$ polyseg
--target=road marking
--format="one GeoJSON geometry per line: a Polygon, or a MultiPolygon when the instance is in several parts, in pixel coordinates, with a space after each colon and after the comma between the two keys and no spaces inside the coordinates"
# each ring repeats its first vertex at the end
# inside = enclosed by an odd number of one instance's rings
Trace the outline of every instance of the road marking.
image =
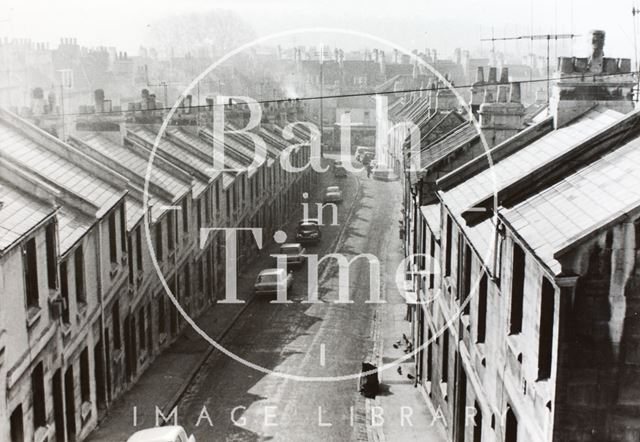
{"type": "Polygon", "coordinates": [[[323,368],[325,365],[325,344],[321,344],[320,347],[320,364],[323,368]]]}

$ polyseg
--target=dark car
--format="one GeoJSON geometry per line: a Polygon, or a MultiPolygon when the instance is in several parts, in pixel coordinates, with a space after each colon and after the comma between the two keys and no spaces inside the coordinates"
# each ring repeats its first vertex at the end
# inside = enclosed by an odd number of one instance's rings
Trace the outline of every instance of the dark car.
{"type": "Polygon", "coordinates": [[[296,240],[301,243],[316,243],[320,241],[321,237],[321,233],[319,225],[317,223],[307,222],[303,222],[298,225],[296,233],[296,240]]]}
{"type": "Polygon", "coordinates": [[[337,164],[339,165],[334,165],[334,167],[333,172],[335,177],[345,177],[347,176],[347,172],[343,165],[341,164],[337,164]]]}

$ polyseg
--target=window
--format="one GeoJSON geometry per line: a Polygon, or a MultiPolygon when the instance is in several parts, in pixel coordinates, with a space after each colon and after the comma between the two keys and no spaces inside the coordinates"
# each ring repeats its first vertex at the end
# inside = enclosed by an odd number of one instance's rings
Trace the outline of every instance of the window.
{"type": "Polygon", "coordinates": [[[81,244],[76,250],[74,254],[75,281],[76,291],[76,300],[78,304],[82,304],[86,303],[85,281],[84,276],[84,261],[83,248],[81,244]]]}
{"type": "Polygon", "coordinates": [[[201,293],[204,287],[204,259],[200,259],[197,263],[198,275],[197,279],[198,281],[198,291],[201,293]]]}
{"type": "Polygon", "coordinates": [[[424,325],[427,327],[427,361],[426,376],[426,380],[430,382],[432,378],[433,358],[433,350],[434,342],[432,342],[433,337],[430,329],[428,325],[424,325]]]}
{"type": "Polygon", "coordinates": [[[202,205],[201,198],[197,200],[197,226],[199,230],[202,226],[202,205]]]}
{"type": "Polygon", "coordinates": [[[471,247],[467,244],[465,244],[463,249],[464,251],[464,262],[462,272],[462,301],[464,305],[463,310],[463,315],[469,315],[470,311],[470,302],[467,302],[471,289],[471,278],[472,256],[471,247]]]}
{"type": "Polygon", "coordinates": [[[516,417],[512,410],[511,406],[508,406],[507,414],[506,418],[505,435],[505,442],[517,442],[518,438],[518,422],[516,417]]]}
{"type": "Polygon", "coordinates": [[[517,334],[522,331],[524,292],[525,266],[525,255],[523,249],[518,245],[514,243],[513,251],[512,270],[512,282],[510,328],[510,334],[517,334]]]}
{"type": "Polygon", "coordinates": [[[119,303],[116,299],[112,307],[112,313],[113,335],[113,341],[114,349],[119,350],[121,347],[121,333],[120,326],[119,307],[119,303]]]}
{"type": "Polygon", "coordinates": [[[117,264],[117,252],[116,231],[115,212],[111,212],[108,219],[109,248],[110,256],[110,262],[113,264],[117,264]]]}
{"type": "Polygon", "coordinates": [[[551,376],[552,358],[553,336],[555,291],[553,285],[545,276],[542,283],[540,316],[539,339],[538,366],[538,380],[547,379],[551,376]]]}
{"type": "Polygon", "coordinates": [[[153,349],[153,337],[152,318],[153,320],[152,311],[152,305],[150,301],[147,306],[147,316],[148,320],[147,329],[147,347],[150,353],[153,349]]]}
{"type": "Polygon", "coordinates": [[[246,176],[243,175],[241,183],[242,187],[241,190],[241,194],[240,196],[242,201],[242,205],[244,206],[246,202],[246,176]]]}
{"type": "Polygon", "coordinates": [[[166,330],[165,317],[165,305],[162,292],[158,296],[158,330],[159,334],[164,334],[166,330]]]}
{"type": "Polygon", "coordinates": [[[184,267],[184,272],[185,292],[185,297],[190,297],[191,293],[191,285],[190,272],[190,268],[189,263],[186,263],[184,267]]]}
{"type": "Polygon", "coordinates": [[[229,217],[231,216],[231,209],[230,205],[231,203],[229,193],[229,191],[226,191],[225,195],[226,205],[226,216],[229,217]]]}
{"type": "Polygon", "coordinates": [[[169,212],[167,216],[167,229],[168,247],[168,251],[170,255],[174,250],[175,246],[175,242],[174,219],[174,212],[169,212]]]}
{"type": "Polygon", "coordinates": [[[140,274],[143,270],[143,264],[142,249],[141,226],[139,226],[136,230],[136,254],[137,266],[137,270],[140,274]]]}
{"type": "Polygon", "coordinates": [[[475,401],[474,429],[473,430],[473,442],[482,442],[482,411],[477,401],[475,401]]]}
{"type": "Polygon", "coordinates": [[[219,213],[220,209],[220,202],[219,204],[220,196],[220,182],[218,181],[216,181],[215,186],[215,193],[214,197],[215,201],[215,205],[216,213],[219,213]]]}
{"type": "Polygon", "coordinates": [[[33,409],[33,418],[34,430],[46,426],[46,417],[44,377],[43,363],[39,362],[35,367],[31,375],[33,409]]]}
{"type": "Polygon", "coordinates": [[[36,242],[34,237],[27,241],[26,246],[24,251],[25,255],[25,267],[24,274],[26,286],[26,298],[28,308],[39,308],[39,294],[38,283],[37,260],[36,242]]]}
{"type": "Polygon", "coordinates": [[[487,275],[484,271],[480,281],[478,295],[478,308],[477,331],[477,343],[484,343],[486,336],[486,327],[487,305],[487,298],[488,294],[487,292],[488,286],[487,288],[488,279],[487,275]]]}
{"type": "Polygon", "coordinates": [[[145,314],[144,307],[141,307],[139,311],[138,318],[138,325],[139,331],[138,329],[139,336],[140,350],[146,350],[146,346],[145,323],[145,314]]]}
{"type": "MultiPolygon", "coordinates": [[[[446,383],[448,382],[449,360],[449,332],[445,327],[445,331],[442,334],[443,338],[442,345],[442,371],[441,378],[442,382],[446,383]]],[[[445,322],[446,324],[446,317],[445,322]]]]}
{"type": "Polygon", "coordinates": [[[236,185],[234,185],[233,188],[233,209],[236,210],[238,209],[238,189],[236,185]]]}
{"type": "Polygon", "coordinates": [[[24,442],[24,422],[23,417],[22,406],[20,403],[14,410],[11,415],[10,420],[10,432],[11,442],[24,442]]]}
{"type": "Polygon", "coordinates": [[[63,261],[60,265],[61,291],[61,296],[63,303],[62,315],[62,319],[65,324],[69,324],[69,303],[68,280],[68,266],[67,261],[63,261]]]}
{"type": "Polygon", "coordinates": [[[121,249],[123,253],[127,250],[126,235],[127,230],[126,225],[125,208],[124,204],[123,204],[120,210],[120,229],[121,249]]]}
{"type": "Polygon", "coordinates": [[[429,287],[430,289],[434,288],[435,284],[435,248],[436,244],[434,235],[430,235],[430,266],[429,283],[429,287]]]}
{"type": "Polygon", "coordinates": [[[206,226],[210,226],[211,224],[211,192],[208,188],[205,194],[205,218],[206,226]]]}
{"type": "Polygon", "coordinates": [[[88,348],[86,348],[81,352],[80,363],[80,375],[81,397],[81,401],[82,403],[91,401],[90,392],[90,382],[89,365],[89,361],[88,348]]]}
{"type": "Polygon", "coordinates": [[[182,215],[183,231],[184,233],[188,233],[189,229],[188,214],[188,201],[186,197],[185,197],[182,202],[182,215]]]}
{"type": "Polygon", "coordinates": [[[48,284],[50,289],[55,290],[57,287],[57,275],[56,260],[57,256],[56,251],[56,227],[55,223],[48,223],[46,230],[46,246],[47,268],[48,284]]]}
{"type": "Polygon", "coordinates": [[[451,276],[451,267],[452,235],[452,231],[453,225],[451,217],[447,214],[446,227],[445,262],[445,276],[451,276]]]}
{"type": "Polygon", "coordinates": [[[162,226],[161,221],[158,221],[155,228],[156,230],[156,251],[155,249],[156,254],[156,258],[159,262],[163,260],[163,253],[162,232],[162,226]]]}
{"type": "Polygon", "coordinates": [[[130,236],[127,238],[128,244],[128,262],[129,272],[128,276],[129,284],[132,285],[134,284],[134,269],[133,254],[132,239],[130,236]]]}

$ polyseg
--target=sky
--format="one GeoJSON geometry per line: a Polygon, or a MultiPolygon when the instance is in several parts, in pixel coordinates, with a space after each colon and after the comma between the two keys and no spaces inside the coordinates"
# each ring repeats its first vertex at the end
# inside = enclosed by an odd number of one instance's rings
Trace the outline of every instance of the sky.
{"type": "MultiPolygon", "coordinates": [[[[297,0],[184,0],[176,1],[154,0],[2,0],[0,7],[0,36],[24,38],[56,44],[61,37],[74,37],[84,46],[114,46],[135,54],[140,44],[151,45],[150,30],[156,21],[180,14],[216,9],[232,10],[250,25],[259,37],[283,30],[317,26],[348,29],[370,33],[408,48],[437,48],[440,53],[450,54],[456,46],[476,50],[489,48],[490,43],[480,43],[480,38],[546,33],[576,33],[584,37],[560,45],[558,51],[588,56],[588,40],[586,36],[590,29],[604,29],[607,33],[606,55],[616,57],[635,57],[632,6],[640,6],[640,0],[476,0],[396,0],[392,1],[336,0],[315,1],[297,0]]],[[[522,52],[524,43],[500,42],[495,45],[500,50],[522,52]]],[[[345,46],[344,37],[336,37],[337,42],[328,40],[327,44],[345,46]]]]}

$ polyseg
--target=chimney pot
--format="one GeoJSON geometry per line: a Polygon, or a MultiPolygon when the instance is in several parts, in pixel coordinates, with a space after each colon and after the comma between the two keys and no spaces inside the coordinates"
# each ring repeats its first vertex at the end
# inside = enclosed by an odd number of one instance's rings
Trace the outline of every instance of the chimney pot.
{"type": "Polygon", "coordinates": [[[503,67],[501,70],[500,83],[505,84],[509,83],[509,71],[508,67],[503,67]]]}
{"type": "Polygon", "coordinates": [[[489,70],[489,74],[488,83],[494,84],[497,83],[497,68],[495,67],[490,67],[489,70]]]}
{"type": "Polygon", "coordinates": [[[521,86],[520,82],[512,82],[511,85],[510,93],[510,97],[509,101],[512,103],[521,103],[521,86]]]}
{"type": "Polygon", "coordinates": [[[627,58],[621,58],[619,59],[618,60],[618,66],[619,72],[624,73],[630,73],[631,71],[631,59],[627,58]]]}

